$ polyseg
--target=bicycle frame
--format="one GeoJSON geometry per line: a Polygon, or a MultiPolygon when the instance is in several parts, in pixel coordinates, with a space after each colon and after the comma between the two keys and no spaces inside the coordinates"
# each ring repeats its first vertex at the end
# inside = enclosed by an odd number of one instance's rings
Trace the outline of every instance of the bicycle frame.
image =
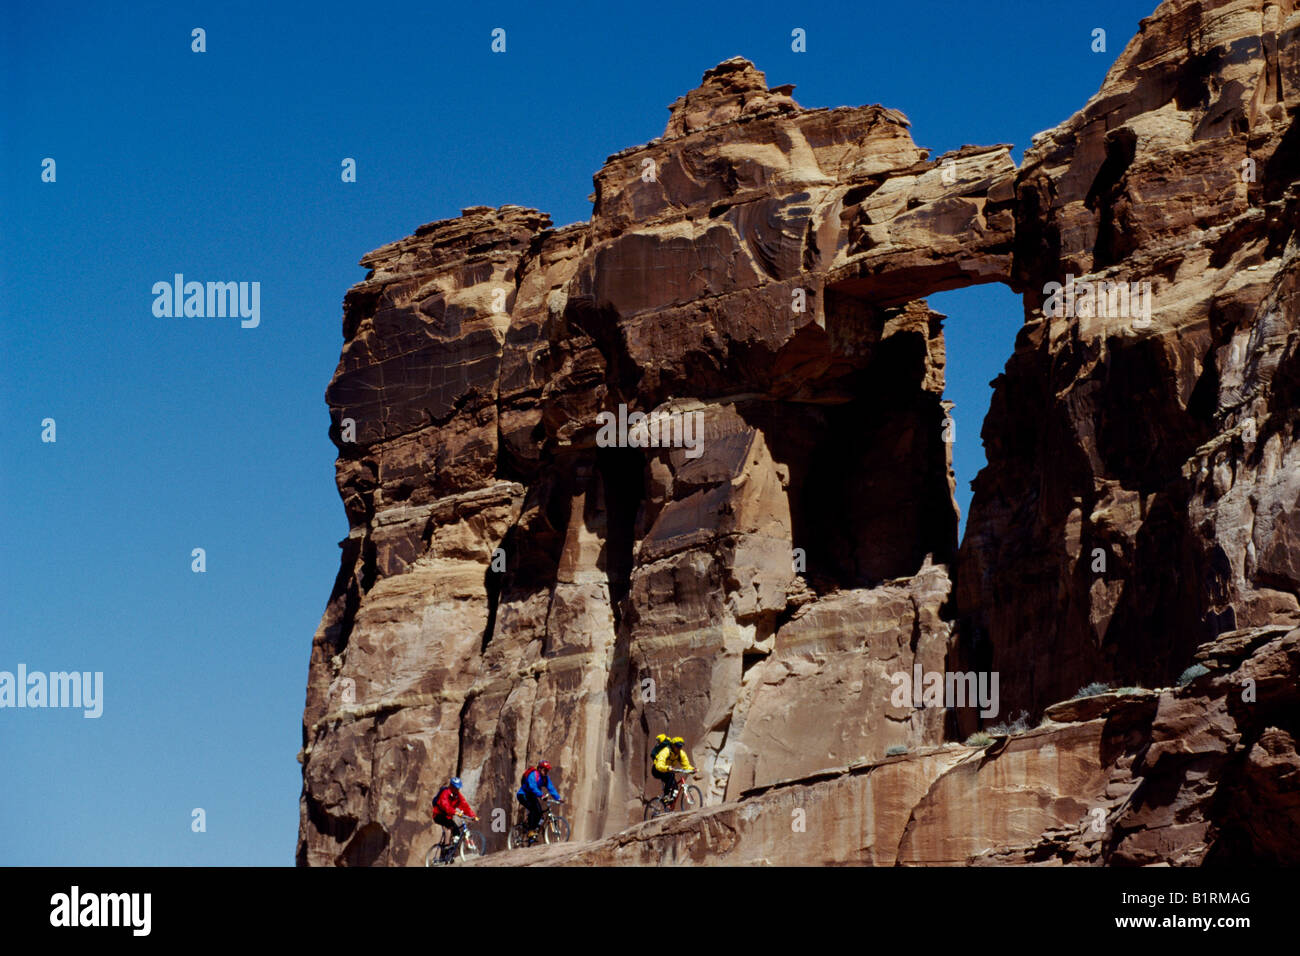
{"type": "Polygon", "coordinates": [[[672,798],[668,805],[669,810],[675,812],[683,809],[682,804],[687,786],[685,782],[686,775],[692,771],[674,770],[674,789],[672,794],[672,798]]]}
{"type": "Polygon", "coordinates": [[[458,813],[454,818],[458,825],[458,829],[454,831],[444,828],[437,845],[443,848],[439,858],[444,862],[453,860],[460,843],[464,840],[470,818],[458,813]]]}
{"type": "MultiPolygon", "coordinates": [[[[548,799],[543,805],[543,811],[538,823],[537,830],[538,833],[543,832],[554,819],[554,815],[551,808],[550,802],[548,799]]],[[[525,820],[525,827],[527,821],[525,820]]]]}
{"type": "Polygon", "coordinates": [[[545,797],[541,798],[541,813],[535,829],[530,829],[528,813],[526,809],[516,824],[511,828],[509,840],[514,840],[517,832],[519,842],[511,847],[532,846],[540,840],[550,844],[553,835],[562,841],[568,839],[570,833],[568,821],[554,812],[552,799],[545,797]]]}

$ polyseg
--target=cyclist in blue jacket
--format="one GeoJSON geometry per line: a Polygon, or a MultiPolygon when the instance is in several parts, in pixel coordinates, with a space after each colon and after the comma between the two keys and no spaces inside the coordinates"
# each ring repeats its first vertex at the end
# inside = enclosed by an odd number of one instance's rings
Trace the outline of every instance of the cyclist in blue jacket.
{"type": "Polygon", "coordinates": [[[537,766],[528,768],[521,779],[521,785],[516,794],[517,799],[526,809],[528,813],[527,826],[530,838],[534,835],[540,824],[543,813],[542,798],[548,796],[559,804],[563,802],[549,778],[551,767],[550,761],[542,760],[537,766]]]}

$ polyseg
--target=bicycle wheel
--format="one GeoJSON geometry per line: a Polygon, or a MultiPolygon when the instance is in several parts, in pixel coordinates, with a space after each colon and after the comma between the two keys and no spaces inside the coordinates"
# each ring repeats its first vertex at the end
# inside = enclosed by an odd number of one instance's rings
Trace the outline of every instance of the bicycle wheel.
{"type": "Polygon", "coordinates": [[[664,812],[662,797],[654,797],[645,803],[643,819],[648,820],[652,819],[660,815],[664,812]]]}
{"type": "Polygon", "coordinates": [[[445,848],[444,844],[436,843],[427,851],[425,859],[425,866],[430,867],[438,865],[442,862],[442,854],[445,848]]]}
{"type": "Polygon", "coordinates": [[[570,835],[570,827],[568,822],[564,817],[552,816],[544,825],[543,829],[544,839],[547,844],[566,842],[570,835]]]}
{"type": "Polygon", "coordinates": [[[464,860],[484,855],[485,851],[485,843],[483,834],[479,831],[466,829],[464,833],[458,852],[460,859],[464,860]]]}
{"type": "Polygon", "coordinates": [[[520,823],[515,825],[508,831],[507,844],[507,848],[513,850],[525,846],[526,842],[526,828],[524,824],[520,823]]]}
{"type": "Polygon", "coordinates": [[[682,810],[693,810],[703,807],[703,797],[702,792],[698,786],[692,785],[688,785],[685,789],[682,799],[682,810]]]}

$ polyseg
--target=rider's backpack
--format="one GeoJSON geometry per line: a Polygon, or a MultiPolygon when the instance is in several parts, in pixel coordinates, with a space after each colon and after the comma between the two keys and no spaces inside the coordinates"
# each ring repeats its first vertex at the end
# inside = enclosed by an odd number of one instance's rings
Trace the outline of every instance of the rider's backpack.
{"type": "Polygon", "coordinates": [[[660,753],[671,746],[669,739],[664,735],[660,735],[660,738],[650,753],[649,759],[652,766],[660,753]]]}
{"type": "Polygon", "coordinates": [[[526,793],[530,792],[528,786],[528,777],[537,769],[531,765],[524,773],[521,778],[520,789],[526,793]]]}

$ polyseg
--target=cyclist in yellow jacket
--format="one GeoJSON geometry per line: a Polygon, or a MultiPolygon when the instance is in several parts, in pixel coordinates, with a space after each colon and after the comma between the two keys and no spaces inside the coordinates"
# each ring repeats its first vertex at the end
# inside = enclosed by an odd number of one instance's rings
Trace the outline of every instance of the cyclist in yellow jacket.
{"type": "Polygon", "coordinates": [[[666,801],[674,793],[676,777],[673,771],[678,770],[693,773],[695,770],[684,747],[684,738],[674,737],[667,741],[668,746],[659,750],[655,757],[652,768],[653,775],[662,782],[666,801]]]}

